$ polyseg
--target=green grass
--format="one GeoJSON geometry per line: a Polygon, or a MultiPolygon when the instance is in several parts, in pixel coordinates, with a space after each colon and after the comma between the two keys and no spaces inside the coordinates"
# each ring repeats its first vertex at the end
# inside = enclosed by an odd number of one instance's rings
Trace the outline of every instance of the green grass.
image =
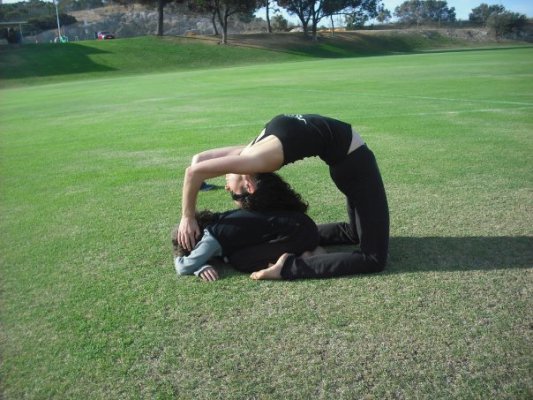
{"type": "MultiPolygon", "coordinates": [[[[1,291],[2,394],[5,399],[41,398],[140,399],[355,399],[359,398],[528,399],[533,393],[531,337],[532,248],[533,50],[524,48],[305,61],[301,60],[198,70],[134,75],[132,69],[106,77],[51,83],[49,75],[27,87],[4,88],[0,94],[1,291]],[[171,261],[169,232],[179,218],[181,179],[193,153],[210,147],[248,142],[274,114],[317,112],[351,121],[377,155],[388,193],[392,220],[390,263],[385,273],[368,276],[289,282],[255,282],[229,268],[222,269],[222,279],[208,285],[193,277],[176,277],[171,261]]],[[[281,173],[311,203],[310,214],[319,222],[344,219],[344,202],[329,180],[327,170],[318,160],[308,160],[284,168],[281,173]]],[[[227,195],[220,190],[200,194],[199,206],[220,210],[232,207],[227,195]]]]}
{"type": "MultiPolygon", "coordinates": [[[[219,46],[216,38],[154,37],[143,37],[105,41],[80,41],[62,45],[52,44],[28,44],[18,47],[0,46],[0,88],[48,83],[61,83],[71,80],[111,77],[204,69],[293,61],[305,61],[318,58],[345,58],[442,49],[472,45],[460,40],[447,38],[435,33],[431,35],[418,32],[405,32],[399,35],[379,32],[355,33],[338,33],[333,37],[327,35],[320,37],[317,43],[298,34],[252,35],[240,35],[230,36],[230,46],[219,46]]],[[[476,45],[485,46],[494,46],[498,44],[488,41],[476,45]]]]}
{"type": "Polygon", "coordinates": [[[122,39],[107,41],[81,41],[59,46],[55,44],[28,44],[15,49],[4,46],[0,50],[2,56],[0,78],[4,79],[4,85],[24,85],[47,82],[63,82],[67,80],[77,80],[81,78],[122,76],[136,74],[210,68],[248,64],[255,64],[299,58],[297,56],[281,52],[267,51],[259,49],[216,45],[216,41],[166,37],[162,38],[152,37],[139,37],[130,39],[122,39]]]}

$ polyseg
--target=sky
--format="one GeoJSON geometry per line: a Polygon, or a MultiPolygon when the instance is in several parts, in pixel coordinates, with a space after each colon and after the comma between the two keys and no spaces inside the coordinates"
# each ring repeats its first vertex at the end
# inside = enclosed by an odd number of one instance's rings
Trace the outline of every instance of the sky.
{"type": "MultiPolygon", "coordinates": [[[[455,9],[457,20],[468,20],[472,9],[477,7],[483,3],[490,5],[503,5],[506,10],[523,14],[530,18],[533,18],[533,0],[447,0],[448,7],[454,7],[455,9]]],[[[395,8],[407,0],[381,0],[386,9],[388,9],[393,16],[395,8]]],[[[288,15],[284,12],[282,12],[283,16],[288,19],[290,23],[298,24],[299,20],[294,16],[288,15]]],[[[254,14],[258,17],[265,18],[265,9],[263,8],[254,14]]]]}
{"type": "MultiPolygon", "coordinates": [[[[533,0],[447,0],[448,7],[454,7],[456,12],[456,18],[459,20],[467,20],[472,9],[477,7],[483,3],[490,5],[503,5],[506,10],[523,14],[529,17],[533,17],[533,0]]],[[[394,13],[394,9],[406,0],[381,0],[385,7],[385,8],[394,13]]]]}
{"type": "MultiPolygon", "coordinates": [[[[503,5],[507,10],[524,14],[533,19],[533,0],[447,0],[448,7],[455,7],[457,20],[468,20],[468,16],[472,9],[478,6],[482,3],[492,5],[496,4],[503,5]]],[[[393,13],[396,7],[406,0],[382,0],[382,2],[387,9],[393,13]]],[[[22,0],[2,0],[3,4],[18,2],[22,0]]],[[[258,12],[256,16],[262,16],[258,12]]]]}

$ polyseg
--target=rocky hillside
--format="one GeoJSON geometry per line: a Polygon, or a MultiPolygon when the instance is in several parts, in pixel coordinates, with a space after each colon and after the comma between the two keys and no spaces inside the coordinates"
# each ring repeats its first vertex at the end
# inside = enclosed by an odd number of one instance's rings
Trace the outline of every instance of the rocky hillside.
{"type": "MultiPolygon", "coordinates": [[[[96,31],[108,31],[113,33],[119,38],[139,36],[156,34],[158,15],[155,8],[137,4],[127,7],[118,5],[114,5],[82,11],[72,11],[68,13],[73,16],[79,21],[75,24],[64,27],[62,34],[68,37],[70,41],[94,39],[96,31]]],[[[164,35],[214,35],[213,25],[209,16],[196,14],[179,5],[167,5],[164,11],[164,35]]],[[[256,32],[266,31],[266,25],[256,22],[245,24],[235,20],[230,27],[230,33],[240,33],[252,30],[256,32]]],[[[32,41],[43,42],[51,41],[57,35],[57,31],[49,31],[28,39],[32,41]]]]}
{"type": "MultiPolygon", "coordinates": [[[[68,37],[70,41],[94,39],[96,31],[108,31],[115,34],[117,38],[133,37],[156,34],[158,17],[156,8],[135,4],[127,7],[115,5],[81,11],[68,12],[77,19],[78,23],[64,27],[62,33],[68,37]]],[[[165,7],[164,20],[164,34],[170,36],[182,35],[191,36],[209,36],[214,34],[213,26],[209,16],[192,13],[184,6],[171,4],[165,7]]],[[[365,35],[373,35],[410,34],[414,32],[429,40],[434,36],[438,36],[453,40],[472,42],[477,43],[494,41],[493,37],[484,29],[469,28],[465,29],[444,28],[440,29],[406,29],[390,31],[382,30],[371,31],[367,30],[363,31],[365,35]]],[[[230,35],[260,33],[266,32],[266,23],[261,20],[256,20],[246,24],[237,20],[233,20],[229,28],[230,35]]],[[[54,30],[34,36],[26,36],[26,41],[33,42],[47,42],[52,41],[58,33],[54,30]]],[[[247,35],[239,37],[239,42],[249,45],[255,45],[259,36],[247,35]]],[[[533,27],[530,26],[526,35],[516,39],[528,41],[533,41],[533,27]]],[[[265,41],[265,36],[261,35],[261,41],[265,41]]]]}

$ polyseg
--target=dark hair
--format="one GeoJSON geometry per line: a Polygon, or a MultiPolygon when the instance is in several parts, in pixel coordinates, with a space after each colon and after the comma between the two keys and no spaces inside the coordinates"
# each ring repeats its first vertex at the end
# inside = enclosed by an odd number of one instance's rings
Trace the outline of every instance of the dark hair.
{"type": "Polygon", "coordinates": [[[242,208],[247,210],[256,211],[292,211],[305,213],[308,208],[308,204],[302,200],[301,195],[294,191],[288,183],[283,180],[280,176],[274,173],[259,173],[254,176],[254,180],[256,185],[256,189],[254,193],[250,194],[242,200],[242,208]]]}
{"type": "MultiPolygon", "coordinates": [[[[204,230],[208,225],[212,223],[218,218],[217,215],[219,214],[206,210],[195,213],[195,217],[199,226],[200,230],[200,235],[198,241],[200,240],[203,235],[204,230]]],[[[174,257],[180,257],[187,256],[191,253],[180,245],[178,244],[177,237],[177,233],[180,225],[176,225],[171,234],[171,238],[173,247],[174,257]]]]}

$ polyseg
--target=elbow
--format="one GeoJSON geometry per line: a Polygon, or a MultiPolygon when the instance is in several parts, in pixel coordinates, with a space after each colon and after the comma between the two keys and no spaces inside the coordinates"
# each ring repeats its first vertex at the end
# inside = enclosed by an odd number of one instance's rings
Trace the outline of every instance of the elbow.
{"type": "Polygon", "coordinates": [[[201,153],[197,154],[196,154],[192,157],[191,164],[192,165],[193,165],[203,160],[202,159],[201,153]]]}
{"type": "Polygon", "coordinates": [[[185,169],[185,173],[184,175],[185,181],[190,182],[192,181],[195,175],[194,168],[191,166],[190,166],[185,169]]]}
{"type": "Polygon", "coordinates": [[[177,275],[181,276],[190,274],[186,265],[184,265],[182,257],[177,257],[175,260],[175,268],[177,275]]]}

